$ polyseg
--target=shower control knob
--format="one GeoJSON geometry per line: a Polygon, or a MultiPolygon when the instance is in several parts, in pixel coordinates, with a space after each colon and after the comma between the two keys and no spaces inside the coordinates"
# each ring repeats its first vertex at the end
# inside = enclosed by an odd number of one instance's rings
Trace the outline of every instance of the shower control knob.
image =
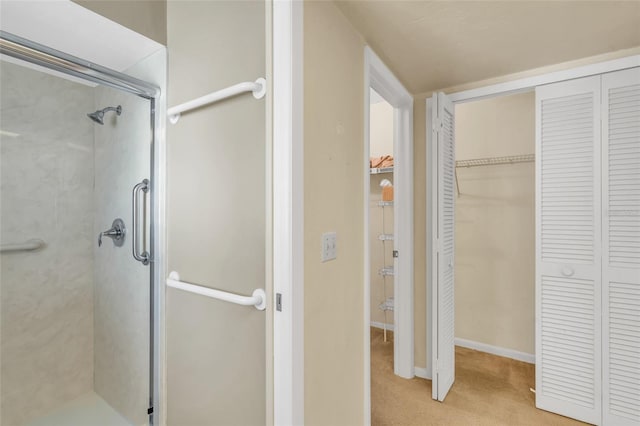
{"type": "Polygon", "coordinates": [[[99,248],[102,244],[102,237],[105,236],[113,239],[114,245],[119,247],[123,245],[126,233],[125,225],[122,219],[118,218],[113,221],[111,228],[103,232],[99,233],[98,242],[99,248]]]}

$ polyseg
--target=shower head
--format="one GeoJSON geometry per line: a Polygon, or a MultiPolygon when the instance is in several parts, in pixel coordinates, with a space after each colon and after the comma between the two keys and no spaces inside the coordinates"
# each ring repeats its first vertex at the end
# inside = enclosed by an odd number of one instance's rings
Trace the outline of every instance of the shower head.
{"type": "Polygon", "coordinates": [[[101,110],[98,110],[92,113],[87,114],[88,117],[95,122],[101,125],[105,124],[104,123],[103,120],[105,112],[111,111],[115,111],[118,116],[121,115],[122,109],[123,108],[119,105],[116,107],[107,107],[101,110]]]}

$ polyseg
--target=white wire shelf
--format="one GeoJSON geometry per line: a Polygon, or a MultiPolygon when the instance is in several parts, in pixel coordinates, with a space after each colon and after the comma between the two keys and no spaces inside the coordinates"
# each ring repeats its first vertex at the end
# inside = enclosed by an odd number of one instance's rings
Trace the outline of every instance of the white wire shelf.
{"type": "Polygon", "coordinates": [[[461,195],[457,172],[457,168],[467,168],[485,166],[489,166],[535,162],[535,154],[523,154],[525,155],[520,155],[496,157],[492,157],[472,159],[456,161],[455,165],[456,165],[454,172],[455,177],[456,189],[458,197],[461,195]]]}
{"type": "Polygon", "coordinates": [[[389,297],[383,302],[378,305],[378,308],[383,311],[393,311],[394,309],[394,299],[393,297],[389,297]]]}
{"type": "Polygon", "coordinates": [[[535,162],[535,154],[526,154],[524,155],[520,155],[497,157],[492,157],[482,158],[463,160],[456,161],[456,167],[458,168],[462,167],[466,168],[470,167],[487,166],[495,165],[512,164],[528,162],[535,162]]]}
{"type": "Polygon", "coordinates": [[[379,201],[378,204],[378,206],[383,207],[389,206],[393,206],[393,201],[379,201]]]}
{"type": "Polygon", "coordinates": [[[393,276],[394,274],[394,270],[393,266],[388,266],[378,270],[378,274],[382,276],[393,276]]]}
{"type": "Polygon", "coordinates": [[[382,234],[378,235],[378,240],[383,241],[393,241],[394,239],[394,235],[392,234],[382,234]]]}
{"type": "Polygon", "coordinates": [[[393,173],[394,169],[393,167],[386,167],[382,168],[370,168],[370,173],[371,175],[378,174],[393,173]]]}

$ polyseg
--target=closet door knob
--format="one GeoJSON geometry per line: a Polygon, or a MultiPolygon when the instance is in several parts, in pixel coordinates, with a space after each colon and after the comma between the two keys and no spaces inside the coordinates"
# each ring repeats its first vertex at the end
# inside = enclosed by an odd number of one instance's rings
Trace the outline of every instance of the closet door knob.
{"type": "Polygon", "coordinates": [[[568,277],[572,276],[575,272],[575,271],[572,267],[568,266],[566,266],[562,268],[562,271],[561,271],[564,276],[568,277]]]}

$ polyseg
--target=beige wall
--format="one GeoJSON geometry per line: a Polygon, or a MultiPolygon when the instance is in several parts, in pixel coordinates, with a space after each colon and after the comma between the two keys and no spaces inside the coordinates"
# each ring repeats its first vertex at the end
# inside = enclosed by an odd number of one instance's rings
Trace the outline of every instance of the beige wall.
{"type": "Polygon", "coordinates": [[[415,100],[414,101],[414,150],[413,154],[414,168],[414,365],[425,369],[427,352],[426,301],[426,234],[426,166],[425,162],[426,154],[426,127],[425,120],[426,108],[424,100],[415,100]]]}
{"type": "Polygon", "coordinates": [[[385,155],[393,155],[393,142],[394,120],[394,111],[392,106],[386,100],[370,105],[370,157],[379,157],[385,155]]]}
{"type": "Polygon", "coordinates": [[[363,369],[364,365],[363,340],[363,231],[364,201],[362,164],[364,155],[363,134],[363,92],[364,42],[333,3],[320,1],[304,3],[304,203],[305,355],[305,425],[358,425],[363,423],[363,369]],[[337,231],[337,259],[323,264],[320,260],[321,234],[328,231],[337,231]]]}
{"type": "MultiPolygon", "coordinates": [[[[251,294],[254,289],[265,287],[266,216],[265,201],[271,194],[266,192],[265,178],[267,159],[265,120],[266,99],[258,100],[247,94],[182,115],[178,125],[168,125],[168,269],[179,271],[183,280],[241,294],[251,294]]],[[[260,311],[171,289],[167,293],[167,413],[169,425],[266,425],[265,320],[269,311],[260,311]]],[[[169,94],[168,103],[174,105],[242,81],[252,81],[265,74],[265,4],[261,1],[177,1],[168,3],[169,94]]]]}
{"type": "Polygon", "coordinates": [[[76,3],[122,25],[164,45],[167,43],[167,0],[71,0],[76,3]]]}
{"type": "MultiPolygon", "coordinates": [[[[534,311],[535,271],[535,196],[534,163],[516,164],[457,169],[460,195],[456,200],[455,329],[456,337],[531,354],[535,353],[535,315],[534,311]]],[[[456,156],[457,160],[530,154],[535,151],[535,102],[534,91],[523,94],[494,98],[456,106],[456,156]]]]}

